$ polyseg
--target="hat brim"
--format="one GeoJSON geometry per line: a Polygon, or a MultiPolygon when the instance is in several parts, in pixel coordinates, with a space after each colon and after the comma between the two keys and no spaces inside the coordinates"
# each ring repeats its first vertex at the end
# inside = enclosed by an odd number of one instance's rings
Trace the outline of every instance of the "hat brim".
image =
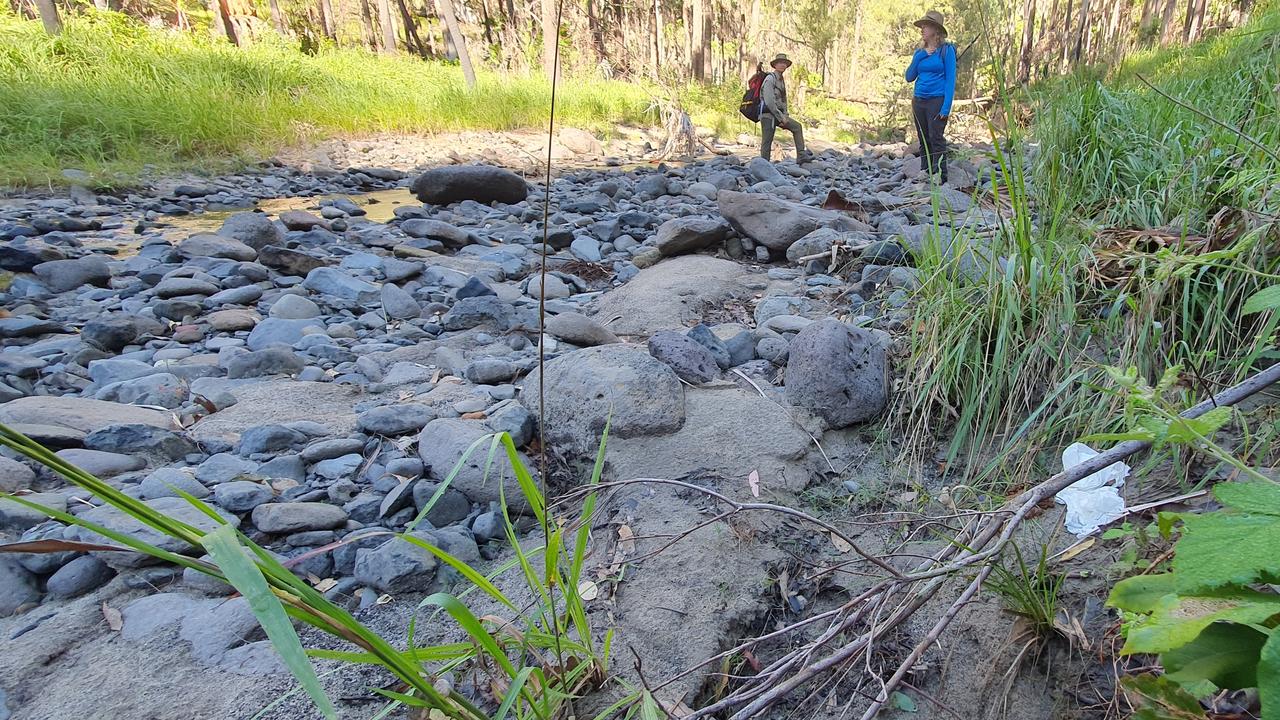
{"type": "Polygon", "coordinates": [[[792,61],[785,59],[779,59],[771,62],[770,67],[776,68],[779,64],[783,64],[789,67],[793,65],[792,61]]]}
{"type": "Polygon", "coordinates": [[[927,25],[937,28],[943,35],[947,35],[948,32],[945,26],[927,18],[923,18],[912,23],[917,27],[923,27],[927,25]]]}

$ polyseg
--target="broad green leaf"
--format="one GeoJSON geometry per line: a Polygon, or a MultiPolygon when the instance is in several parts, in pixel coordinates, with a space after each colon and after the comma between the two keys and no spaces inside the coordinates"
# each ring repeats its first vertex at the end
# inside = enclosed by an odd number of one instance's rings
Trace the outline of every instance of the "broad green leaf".
{"type": "Polygon", "coordinates": [[[1170,424],[1168,437],[1171,442],[1190,443],[1197,442],[1202,438],[1209,438],[1230,421],[1232,416],[1232,410],[1227,405],[1214,409],[1195,419],[1177,418],[1170,424]]]}
{"type": "Polygon", "coordinates": [[[1280,483],[1255,481],[1257,482],[1239,482],[1221,483],[1214,487],[1213,494],[1223,505],[1244,513],[1280,516],[1280,483]]]}
{"type": "Polygon", "coordinates": [[[1259,661],[1257,668],[1257,683],[1262,711],[1262,717],[1266,720],[1273,720],[1280,717],[1280,630],[1273,629],[1268,640],[1261,649],[1259,661]]]}
{"type": "Polygon", "coordinates": [[[1260,290],[1252,295],[1245,303],[1242,309],[1242,314],[1246,315],[1280,308],[1280,285],[1275,285],[1260,290]]]}
{"type": "Polygon", "coordinates": [[[1121,581],[1115,585],[1107,601],[1108,605],[1132,613],[1148,613],[1154,611],[1159,605],[1161,599],[1175,593],[1176,579],[1171,573],[1149,575],[1137,575],[1121,581]]]}
{"type": "Polygon", "coordinates": [[[261,572],[237,541],[234,529],[229,525],[224,525],[200,539],[203,545],[221,569],[228,582],[247,600],[253,612],[285,664],[299,681],[326,718],[336,720],[336,711],[326,695],[293,627],[280,601],[272,592],[261,572]]]}
{"type": "Polygon", "coordinates": [[[1257,683],[1257,667],[1261,650],[1268,636],[1249,626],[1230,623],[1214,623],[1207,627],[1191,642],[1161,655],[1160,660],[1165,669],[1167,677],[1195,694],[1194,686],[1207,680],[1218,688],[1234,690],[1255,687],[1257,683]]]}
{"type": "Polygon", "coordinates": [[[1241,589],[1229,589],[1200,595],[1184,596],[1167,595],[1159,600],[1151,615],[1137,621],[1130,627],[1123,654],[1147,653],[1152,654],[1164,653],[1191,642],[1208,626],[1219,621],[1247,624],[1262,624],[1280,613],[1280,595],[1241,589]]]}
{"type": "Polygon", "coordinates": [[[1134,716],[1135,720],[1204,720],[1205,715],[1197,699],[1175,684],[1164,677],[1150,674],[1143,674],[1121,678],[1121,684],[1138,709],[1134,716]]]}
{"type": "Polygon", "coordinates": [[[1178,592],[1186,594],[1232,585],[1244,585],[1274,576],[1279,566],[1277,551],[1280,547],[1280,516],[1210,513],[1201,515],[1183,515],[1183,534],[1176,546],[1171,568],[1178,579],[1178,592]]]}

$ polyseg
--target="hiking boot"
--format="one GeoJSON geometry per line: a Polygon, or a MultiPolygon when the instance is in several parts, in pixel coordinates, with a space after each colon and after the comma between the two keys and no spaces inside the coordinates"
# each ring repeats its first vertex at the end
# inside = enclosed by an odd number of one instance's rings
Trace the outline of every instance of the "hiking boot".
{"type": "Polygon", "coordinates": [[[815,154],[811,151],[807,149],[797,154],[796,163],[806,163],[814,161],[816,158],[815,154]]]}

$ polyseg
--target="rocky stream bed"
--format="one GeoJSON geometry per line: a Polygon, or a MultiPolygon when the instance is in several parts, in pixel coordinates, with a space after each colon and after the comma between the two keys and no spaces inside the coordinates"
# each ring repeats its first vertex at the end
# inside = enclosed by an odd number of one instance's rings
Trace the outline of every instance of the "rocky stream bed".
{"type": "MultiPolygon", "coordinates": [[[[455,586],[459,577],[407,543],[370,530],[405,530],[476,438],[507,431],[533,467],[540,429],[548,446],[552,490],[582,482],[607,418],[612,424],[605,479],[680,478],[742,500],[758,496],[785,505],[887,492],[892,471],[873,449],[867,423],[883,414],[895,391],[893,368],[919,280],[911,259],[931,237],[947,247],[956,228],[990,228],[997,216],[970,191],[987,160],[956,164],[951,186],[930,191],[901,144],[825,151],[807,165],[728,156],[688,163],[574,170],[554,179],[549,227],[543,227],[543,183],[493,166],[451,165],[419,172],[372,166],[319,175],[276,164],[233,176],[108,195],[78,185],[65,195],[0,200],[0,345],[0,421],[57,450],[58,455],[196,527],[211,527],[174,489],[200,497],[259,543],[285,558],[307,557],[293,568],[391,637],[401,637],[418,595],[455,586]],[[545,297],[545,427],[538,428],[539,296],[545,297]],[[820,209],[830,189],[840,192],[853,210],[820,209]],[[539,280],[544,233],[549,243],[546,280],[539,280]]],[[[0,555],[0,718],[250,718],[294,686],[243,600],[221,584],[126,552],[0,555]]],[[[815,528],[768,515],[713,525],[635,566],[626,563],[709,517],[710,498],[668,486],[634,485],[604,498],[589,562],[603,589],[590,608],[600,627],[617,627],[619,648],[635,649],[651,678],[669,677],[743,636],[857,589],[858,574],[816,580],[786,567],[846,554],[815,528]]],[[[490,567],[508,556],[497,504],[501,488],[516,511],[520,497],[504,459],[488,479],[476,455],[412,532],[471,562],[490,567]]],[[[0,456],[0,490],[187,552],[28,462],[0,456]]],[[[320,663],[325,682],[346,717],[372,717],[385,676],[320,663]]],[[[0,499],[0,541],[98,538],[0,499]]],[[[664,701],[695,706],[704,681],[698,673],[663,690],[664,701]]],[[[314,711],[300,695],[272,707],[263,717],[310,717],[314,711]]],[[[632,674],[630,652],[618,652],[618,672],[632,674]]]]}

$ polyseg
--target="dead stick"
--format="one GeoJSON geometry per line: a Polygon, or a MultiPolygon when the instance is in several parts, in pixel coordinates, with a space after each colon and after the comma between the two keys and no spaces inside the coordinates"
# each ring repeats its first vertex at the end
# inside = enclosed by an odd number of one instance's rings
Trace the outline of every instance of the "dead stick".
{"type": "Polygon", "coordinates": [[[1258,148],[1274,160],[1280,163],[1280,155],[1278,155],[1264,144],[1243,132],[1243,130],[1232,126],[1166,93],[1155,86],[1139,74],[1135,73],[1136,77],[1143,83],[1158,94],[1177,105],[1229,131],[1258,148]]]}
{"type": "MultiPolygon", "coordinates": [[[[1064,488],[1133,454],[1149,447],[1152,443],[1145,441],[1128,441],[1056,475],[1008,502],[1003,509],[1018,508],[1017,513],[1007,521],[998,521],[979,533],[971,546],[973,550],[983,548],[999,535],[998,547],[1003,546],[1032,508],[1064,488]]],[[[871,638],[864,634],[827,657],[802,669],[786,681],[760,696],[733,716],[733,720],[740,720],[754,716],[810,679],[839,665],[870,645],[871,638]]],[[[1280,380],[1280,364],[1276,364],[1182,413],[1182,418],[1193,419],[1218,406],[1234,405],[1280,380]]],[[[887,621],[882,631],[904,620],[928,600],[944,579],[937,575],[923,590],[916,592],[899,613],[887,621]]],[[[962,599],[976,593],[992,566],[987,565],[967,590],[962,599]]],[[[893,681],[886,683],[882,694],[887,697],[906,673],[901,666],[893,681]]],[[[955,614],[944,616],[938,635],[949,625],[955,614]]],[[[716,704],[722,707],[734,705],[731,698],[726,698],[716,704]]],[[[985,556],[990,553],[974,553],[970,557],[985,556]]],[[[933,641],[926,637],[925,650],[933,641]]],[[[951,566],[967,564],[962,561],[951,566]]]]}

